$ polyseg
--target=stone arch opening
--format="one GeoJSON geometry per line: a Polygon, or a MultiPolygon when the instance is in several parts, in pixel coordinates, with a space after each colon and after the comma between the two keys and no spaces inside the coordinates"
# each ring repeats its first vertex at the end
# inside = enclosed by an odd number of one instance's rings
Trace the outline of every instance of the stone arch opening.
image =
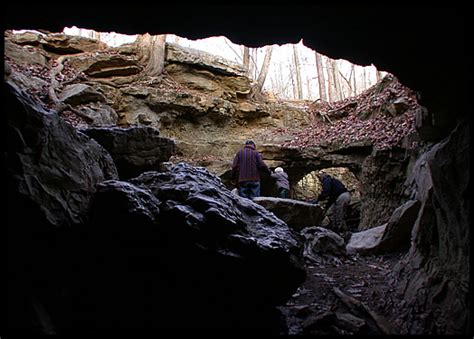
{"type": "MultiPolygon", "coordinates": [[[[361,190],[362,184],[354,172],[349,167],[321,167],[323,168],[313,169],[308,172],[292,185],[291,190],[292,197],[299,200],[308,201],[316,199],[322,190],[322,186],[317,176],[318,172],[322,170],[341,181],[347,188],[351,194],[351,201],[345,218],[347,226],[349,230],[357,230],[359,226],[360,220],[361,190]]],[[[323,203],[323,207],[326,207],[323,203]]],[[[328,223],[326,221],[322,223],[328,223]]]]}
{"type": "Polygon", "coordinates": [[[353,197],[359,199],[360,197],[360,182],[352,171],[346,167],[330,167],[326,168],[322,168],[317,170],[312,170],[304,175],[303,177],[292,186],[292,196],[296,199],[305,201],[314,199],[318,196],[322,189],[320,181],[317,177],[317,173],[321,170],[323,170],[327,173],[343,182],[353,197]]]}

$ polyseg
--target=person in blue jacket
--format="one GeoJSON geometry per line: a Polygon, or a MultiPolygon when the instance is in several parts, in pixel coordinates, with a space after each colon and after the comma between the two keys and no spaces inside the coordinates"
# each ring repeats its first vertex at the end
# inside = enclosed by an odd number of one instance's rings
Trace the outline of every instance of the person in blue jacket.
{"type": "Polygon", "coordinates": [[[333,220],[334,228],[339,231],[343,231],[347,230],[345,219],[347,211],[347,208],[351,200],[351,196],[344,184],[339,180],[322,171],[320,171],[317,175],[322,185],[322,190],[317,199],[316,203],[328,199],[326,206],[328,213],[330,208],[332,208],[331,213],[326,214],[333,214],[333,220]]]}

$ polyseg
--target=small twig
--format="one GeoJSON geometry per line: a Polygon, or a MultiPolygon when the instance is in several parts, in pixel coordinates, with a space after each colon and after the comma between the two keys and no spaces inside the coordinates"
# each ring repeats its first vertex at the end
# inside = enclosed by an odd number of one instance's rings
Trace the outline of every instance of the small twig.
{"type": "Polygon", "coordinates": [[[340,107],[336,109],[332,109],[328,112],[329,113],[327,114],[332,113],[342,110],[347,107],[353,105],[357,105],[357,102],[351,101],[349,102],[341,107],[340,107]]]}
{"type": "Polygon", "coordinates": [[[330,119],[327,113],[322,112],[318,112],[323,119],[323,120],[326,119],[330,124],[334,124],[330,119]]]}

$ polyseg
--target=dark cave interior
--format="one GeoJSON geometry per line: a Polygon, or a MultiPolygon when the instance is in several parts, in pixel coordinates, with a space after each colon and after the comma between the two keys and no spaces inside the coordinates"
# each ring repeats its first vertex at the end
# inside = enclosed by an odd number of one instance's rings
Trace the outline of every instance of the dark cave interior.
{"type": "MultiPolygon", "coordinates": [[[[157,4],[141,3],[117,4],[87,3],[72,4],[29,4],[11,3],[3,8],[2,26],[6,29],[35,29],[58,33],[65,27],[73,25],[98,31],[131,34],[149,33],[154,34],[171,33],[191,39],[196,39],[223,35],[235,43],[255,47],[271,44],[297,43],[302,38],[306,46],[333,58],[342,58],[360,65],[374,64],[377,68],[395,74],[402,83],[420,94],[420,101],[430,112],[431,129],[436,132],[430,134],[434,141],[439,141],[451,132],[457,121],[469,116],[467,103],[471,57],[466,48],[466,8],[454,6],[395,6],[343,4],[333,5],[267,4],[263,5],[185,4],[157,4]]],[[[19,235],[17,241],[21,241],[24,235],[19,235]]]]}

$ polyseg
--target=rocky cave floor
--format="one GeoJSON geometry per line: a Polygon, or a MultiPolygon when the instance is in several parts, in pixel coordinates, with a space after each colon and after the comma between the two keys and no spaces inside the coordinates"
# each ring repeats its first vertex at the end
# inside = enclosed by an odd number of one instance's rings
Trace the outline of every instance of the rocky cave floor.
{"type": "Polygon", "coordinates": [[[406,314],[403,309],[403,301],[396,293],[395,280],[392,276],[393,269],[404,254],[399,254],[363,256],[355,255],[340,259],[335,257],[329,260],[323,260],[319,263],[310,263],[306,265],[307,279],[298,289],[286,305],[279,307],[286,320],[288,335],[343,335],[402,334],[406,333],[405,322],[406,314]]]}

